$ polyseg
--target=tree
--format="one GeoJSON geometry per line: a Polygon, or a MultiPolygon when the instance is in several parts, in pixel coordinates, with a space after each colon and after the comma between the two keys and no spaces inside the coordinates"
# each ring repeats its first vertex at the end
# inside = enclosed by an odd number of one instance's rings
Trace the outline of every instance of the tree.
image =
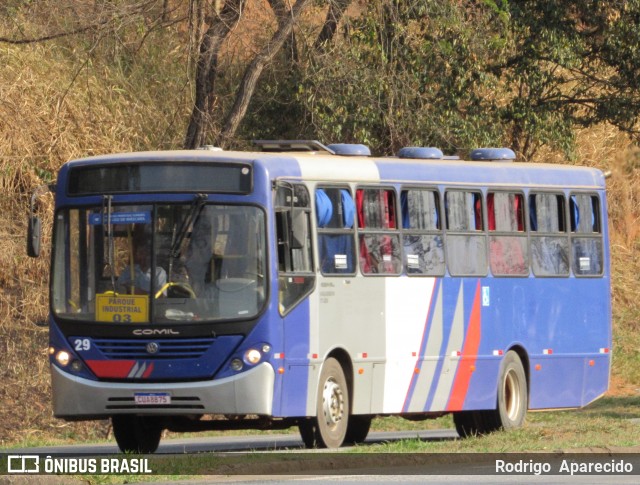
{"type": "MultiPolygon", "coordinates": [[[[209,26],[200,40],[199,51],[196,67],[194,103],[184,143],[184,148],[189,149],[196,148],[205,144],[210,128],[212,115],[216,107],[215,89],[219,55],[224,41],[239,21],[247,0],[227,0],[219,13],[215,8],[208,16],[209,26]]],[[[199,6],[200,15],[203,7],[199,6]]]]}
{"type": "MultiPolygon", "coordinates": [[[[202,40],[196,74],[195,101],[184,145],[185,148],[195,148],[204,144],[206,139],[211,136],[213,115],[220,108],[216,104],[215,77],[216,79],[218,58],[223,41],[240,19],[246,0],[226,0],[221,12],[215,16],[202,40]]],[[[230,143],[246,113],[260,76],[267,65],[271,62],[287,40],[295,47],[292,36],[294,26],[303,10],[310,4],[312,0],[297,0],[291,9],[286,9],[283,0],[271,0],[270,4],[275,11],[279,26],[273,36],[254,57],[247,67],[235,95],[235,100],[229,111],[222,116],[224,120],[218,133],[214,134],[217,144],[225,146],[230,143]]]]}
{"type": "Polygon", "coordinates": [[[640,1],[604,2],[589,0],[521,0],[482,0],[475,2],[420,0],[371,0],[360,18],[353,21],[347,38],[334,46],[332,59],[321,59],[310,67],[304,80],[300,97],[306,105],[309,119],[322,138],[349,139],[368,143],[379,152],[392,153],[405,144],[437,145],[450,152],[464,152],[476,146],[499,145],[512,146],[523,159],[531,159],[543,145],[572,156],[575,129],[604,122],[612,124],[637,138],[640,106],[640,1]]]}
{"type": "Polygon", "coordinates": [[[286,39],[290,37],[294,24],[302,11],[312,0],[297,0],[290,13],[286,21],[281,21],[278,29],[271,40],[265,45],[252,61],[246,70],[236,96],[234,104],[227,116],[221,132],[220,138],[223,144],[227,142],[234,136],[239,125],[245,115],[260,75],[267,64],[274,59],[275,56],[284,43],[286,39]]]}
{"type": "Polygon", "coordinates": [[[510,54],[503,64],[497,63],[491,67],[504,76],[517,95],[510,104],[500,110],[501,121],[511,127],[511,139],[514,147],[528,157],[532,156],[543,143],[571,153],[574,129],[578,126],[586,127],[603,122],[611,123],[637,139],[640,107],[640,2],[633,0],[622,2],[602,2],[587,0],[549,0],[544,2],[529,0],[508,3],[513,44],[510,54]]]}
{"type": "Polygon", "coordinates": [[[404,1],[375,0],[367,3],[367,9],[357,18],[352,20],[346,37],[335,41],[331,56],[320,57],[309,67],[302,85],[300,97],[307,107],[309,123],[320,139],[367,143],[374,152],[390,154],[407,145],[438,146],[453,154],[466,146],[485,143],[499,136],[496,128],[487,129],[486,115],[481,108],[487,93],[495,92],[495,78],[484,75],[487,60],[499,50],[499,42],[493,32],[492,14],[468,2],[439,2],[423,0],[404,1]]]}

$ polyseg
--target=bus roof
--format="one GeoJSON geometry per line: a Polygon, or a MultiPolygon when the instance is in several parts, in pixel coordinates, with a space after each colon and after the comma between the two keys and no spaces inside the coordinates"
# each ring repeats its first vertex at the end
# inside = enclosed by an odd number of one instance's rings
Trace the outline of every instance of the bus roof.
{"type": "Polygon", "coordinates": [[[170,162],[244,162],[263,167],[272,179],[281,178],[298,179],[321,182],[400,183],[406,184],[419,183],[470,186],[540,187],[558,190],[565,188],[603,189],[605,185],[604,174],[599,169],[563,164],[523,163],[504,161],[471,161],[444,159],[429,160],[386,157],[339,156],[321,152],[278,152],[190,150],[136,152],[95,156],[67,162],[61,170],[61,174],[74,167],[118,163],[170,162]]]}

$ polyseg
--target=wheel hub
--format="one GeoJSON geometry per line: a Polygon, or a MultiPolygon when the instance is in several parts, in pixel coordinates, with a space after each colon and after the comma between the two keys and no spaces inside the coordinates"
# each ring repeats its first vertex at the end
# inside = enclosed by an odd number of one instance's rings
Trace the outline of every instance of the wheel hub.
{"type": "Polygon", "coordinates": [[[511,421],[515,421],[519,415],[521,406],[519,388],[519,379],[515,371],[510,370],[505,377],[504,388],[505,407],[508,417],[511,421]]]}
{"type": "Polygon", "coordinates": [[[323,413],[326,424],[330,426],[335,426],[344,418],[344,398],[342,390],[337,382],[332,377],[325,382],[323,392],[323,413]]]}

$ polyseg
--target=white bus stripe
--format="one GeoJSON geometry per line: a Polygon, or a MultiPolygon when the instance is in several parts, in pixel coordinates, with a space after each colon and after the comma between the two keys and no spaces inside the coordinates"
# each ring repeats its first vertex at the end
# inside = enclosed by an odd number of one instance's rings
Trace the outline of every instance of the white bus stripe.
{"type": "Polygon", "coordinates": [[[434,381],[434,377],[438,362],[438,357],[442,343],[443,335],[442,284],[440,284],[438,290],[429,329],[428,330],[427,341],[419,375],[415,387],[408,409],[409,412],[419,412],[424,410],[431,386],[434,381]]]}

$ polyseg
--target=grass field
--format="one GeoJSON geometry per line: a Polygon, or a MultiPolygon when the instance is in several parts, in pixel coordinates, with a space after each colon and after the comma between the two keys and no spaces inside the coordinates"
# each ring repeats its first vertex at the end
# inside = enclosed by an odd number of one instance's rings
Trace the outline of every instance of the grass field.
{"type": "MultiPolygon", "coordinates": [[[[463,452],[488,452],[492,453],[515,452],[596,451],[633,448],[640,453],[640,389],[633,394],[603,397],[583,409],[539,412],[529,412],[525,425],[521,429],[497,432],[484,436],[452,440],[425,440],[415,439],[379,444],[359,445],[349,450],[355,452],[419,452],[440,453],[463,452]]],[[[418,431],[434,429],[454,429],[450,415],[433,420],[410,421],[397,417],[376,418],[373,422],[371,431],[418,431]]],[[[67,444],[78,444],[78,440],[72,435],[61,434],[58,438],[41,440],[32,436],[16,442],[10,447],[34,447],[67,444]]],[[[221,437],[241,434],[247,436],[264,434],[264,431],[229,431],[198,434],[181,434],[167,433],[165,439],[203,436],[221,437]]],[[[114,443],[104,438],[85,440],[92,443],[114,443]]],[[[297,433],[297,428],[291,428],[288,432],[297,433]]],[[[267,433],[281,434],[281,430],[267,433]]]]}
{"type": "MultiPolygon", "coordinates": [[[[382,465],[405,470],[409,467],[443,466],[452,461],[482,460],[484,454],[534,453],[526,456],[534,458],[538,453],[565,454],[601,453],[613,456],[629,453],[640,453],[640,392],[635,395],[607,396],[581,410],[529,413],[524,428],[465,439],[408,439],[386,443],[366,444],[327,453],[307,453],[296,450],[277,449],[275,453],[210,453],[187,455],[178,457],[167,455],[152,457],[151,465],[156,475],[102,475],[77,477],[91,484],[119,484],[163,480],[169,481],[208,475],[244,475],[257,477],[293,473],[316,474],[338,469],[345,473],[360,473],[364,470],[375,470],[382,465]]],[[[450,428],[454,425],[450,417],[420,422],[407,421],[394,417],[374,420],[373,430],[416,430],[450,428]]],[[[22,446],[42,446],[50,442],[23,441],[22,446]]],[[[74,483],[75,478],[69,477],[69,483],[74,483]]],[[[222,433],[209,433],[218,436],[222,433]]]]}

